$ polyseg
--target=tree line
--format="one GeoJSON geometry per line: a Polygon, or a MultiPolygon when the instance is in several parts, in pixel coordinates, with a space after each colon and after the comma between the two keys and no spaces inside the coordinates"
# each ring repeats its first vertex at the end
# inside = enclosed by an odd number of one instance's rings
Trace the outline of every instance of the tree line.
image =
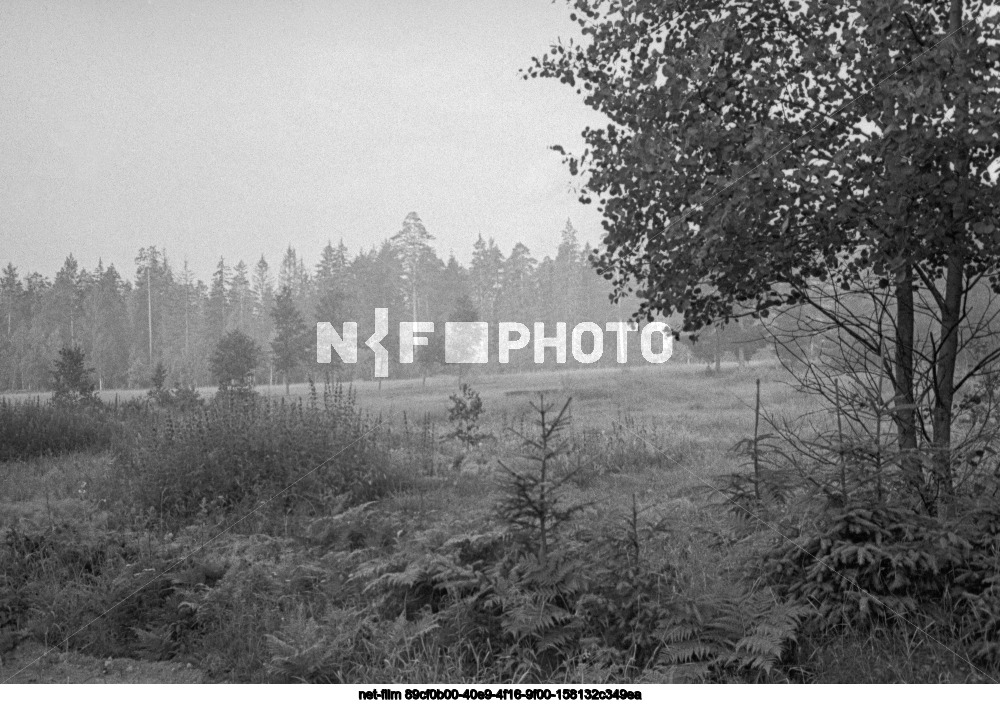
{"type": "MultiPolygon", "coordinates": [[[[262,255],[254,265],[220,259],[208,283],[195,278],[186,260],[178,267],[160,247],[140,248],[131,280],[112,265],[86,269],[70,254],[52,280],[36,272],[22,276],[11,262],[0,273],[0,390],[40,390],[52,387],[52,362],[63,347],[81,348],[100,388],[147,388],[157,365],[164,365],[170,385],[195,386],[212,382],[208,360],[224,335],[237,329],[254,341],[261,351],[255,383],[295,382],[332,368],[315,363],[315,322],[357,321],[359,341],[372,334],[375,307],[389,308],[391,334],[383,343],[390,352],[390,375],[396,377],[433,374],[443,367],[443,321],[496,321],[545,322],[548,335],[556,322],[627,320],[633,311],[623,302],[610,302],[611,285],[597,274],[588,260],[589,244],[581,242],[570,220],[562,229],[556,254],[538,259],[520,241],[505,255],[493,239],[477,236],[470,265],[461,264],[452,253],[445,261],[434,249],[434,239],[416,213],[408,213],[398,233],[370,249],[350,254],[342,242],[326,244],[313,267],[290,245],[275,271],[262,255]],[[415,364],[399,366],[396,342],[399,320],[435,321],[431,345],[417,348],[415,364]]],[[[340,378],[372,377],[374,355],[361,344],[356,365],[332,365],[340,378]]],[[[529,349],[519,362],[533,365],[529,349]]],[[[637,344],[630,358],[640,360],[637,344]]],[[[601,361],[616,362],[613,353],[601,361]]]]}

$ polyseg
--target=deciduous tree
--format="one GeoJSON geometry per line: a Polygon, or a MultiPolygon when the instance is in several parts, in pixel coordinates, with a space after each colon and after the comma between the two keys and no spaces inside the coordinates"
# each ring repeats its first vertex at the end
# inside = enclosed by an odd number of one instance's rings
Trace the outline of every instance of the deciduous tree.
{"type": "MultiPolygon", "coordinates": [[[[526,75],[557,78],[582,93],[587,104],[607,117],[607,125],[585,130],[584,154],[566,156],[571,173],[584,173],[584,201],[597,200],[607,235],[595,262],[621,294],[637,284],[642,316],[680,311],[689,332],[749,310],[758,317],[792,303],[811,306],[882,368],[894,387],[897,440],[913,472],[918,445],[928,444],[942,504],[948,505],[952,491],[951,424],[955,392],[975,375],[955,376],[965,298],[972,285],[984,278],[1000,291],[996,161],[1000,153],[998,16],[987,3],[964,0],[844,0],[739,2],[735,0],[574,0],[571,5],[585,41],[560,44],[535,62],[526,75]],[[881,329],[854,314],[840,294],[885,292],[881,329]],[[932,320],[934,332],[922,341],[914,337],[921,314],[932,320]],[[925,402],[915,393],[916,375],[931,379],[925,402]],[[928,429],[918,422],[921,403],[931,419],[928,429]]],[[[978,361],[977,372],[996,360],[997,350],[978,361]]]]}

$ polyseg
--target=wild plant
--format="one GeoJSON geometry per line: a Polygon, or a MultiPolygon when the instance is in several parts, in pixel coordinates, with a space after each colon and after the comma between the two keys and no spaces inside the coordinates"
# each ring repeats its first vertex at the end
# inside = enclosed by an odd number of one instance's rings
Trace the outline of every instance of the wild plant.
{"type": "Polygon", "coordinates": [[[506,473],[502,486],[505,495],[497,507],[500,517],[521,535],[540,563],[546,562],[550,548],[559,530],[576,514],[584,508],[583,504],[565,505],[565,487],[574,477],[577,470],[561,467],[556,461],[567,453],[567,441],[561,436],[568,426],[570,399],[553,415],[554,405],[545,403],[544,394],[539,394],[539,404],[530,404],[539,417],[535,422],[536,436],[531,436],[510,429],[522,442],[522,458],[530,465],[522,469],[513,469],[501,460],[497,462],[506,473]]]}
{"type": "Polygon", "coordinates": [[[478,391],[474,390],[469,383],[461,383],[459,394],[452,394],[449,398],[452,402],[452,406],[449,410],[449,421],[453,423],[455,429],[445,437],[458,438],[467,448],[477,445],[484,440],[493,437],[488,433],[482,432],[480,428],[480,416],[483,411],[483,404],[478,391]]]}
{"type": "Polygon", "coordinates": [[[66,404],[43,404],[39,401],[31,402],[14,402],[0,398],[0,461],[5,461],[50,455],[57,455],[84,450],[101,450],[109,448],[120,429],[120,421],[113,412],[97,412],[66,404]]]}
{"type": "Polygon", "coordinates": [[[756,382],[753,435],[739,440],[729,451],[740,458],[742,471],[724,475],[724,484],[720,487],[707,487],[712,494],[721,493],[725,501],[725,507],[739,522],[743,530],[758,530],[767,527],[769,521],[774,519],[774,509],[787,503],[796,487],[795,477],[786,466],[788,456],[784,454],[780,437],[775,433],[761,433],[760,378],[756,382]]]}
{"type": "Polygon", "coordinates": [[[185,386],[179,383],[172,389],[166,386],[167,371],[162,362],[158,362],[151,378],[151,387],[147,392],[147,396],[160,407],[182,411],[192,410],[202,405],[203,401],[194,386],[185,386]]]}
{"type": "Polygon", "coordinates": [[[353,396],[338,389],[325,397],[323,406],[236,398],[216,402],[201,411],[180,415],[169,413],[153,419],[144,433],[134,435],[117,454],[110,488],[123,511],[153,509],[163,520],[180,521],[208,513],[248,508],[260,501],[268,501],[267,511],[254,513],[260,519],[269,515],[315,515],[347,493],[355,504],[383,495],[393,484],[377,440],[380,429],[355,408],[353,396]]]}

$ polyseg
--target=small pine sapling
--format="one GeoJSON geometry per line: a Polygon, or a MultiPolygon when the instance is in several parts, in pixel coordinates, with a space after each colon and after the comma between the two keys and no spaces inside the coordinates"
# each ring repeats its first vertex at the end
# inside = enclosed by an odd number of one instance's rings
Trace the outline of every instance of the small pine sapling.
{"type": "Polygon", "coordinates": [[[460,394],[452,394],[449,398],[453,404],[449,411],[449,421],[455,425],[455,429],[445,437],[459,439],[468,447],[477,445],[482,441],[493,436],[480,430],[479,418],[483,411],[483,405],[479,393],[473,389],[470,384],[464,383],[460,387],[460,394]]]}
{"type": "Polygon", "coordinates": [[[515,470],[498,460],[499,465],[507,474],[504,488],[506,495],[499,503],[499,513],[506,521],[521,531],[535,549],[540,563],[545,562],[557,530],[585,506],[580,504],[563,507],[562,490],[565,484],[576,476],[577,470],[556,471],[555,461],[566,452],[567,443],[558,436],[567,426],[569,419],[567,414],[571,399],[567,400],[559,412],[553,416],[553,404],[546,404],[543,394],[539,394],[539,404],[530,404],[539,416],[535,423],[538,437],[531,437],[512,429],[510,430],[523,441],[524,454],[519,456],[535,465],[525,470],[515,470]]]}

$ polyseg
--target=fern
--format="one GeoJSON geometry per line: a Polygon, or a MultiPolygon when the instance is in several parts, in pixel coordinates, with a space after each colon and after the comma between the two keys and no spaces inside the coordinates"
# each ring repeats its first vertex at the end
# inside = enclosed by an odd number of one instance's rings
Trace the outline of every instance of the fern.
{"type": "Polygon", "coordinates": [[[507,538],[505,534],[496,532],[480,534],[463,534],[450,539],[436,549],[419,540],[403,551],[388,558],[375,559],[360,566],[352,576],[353,580],[365,583],[364,592],[378,598],[377,605],[382,614],[395,616],[401,611],[411,618],[426,608],[436,612],[449,603],[468,598],[478,598],[489,587],[485,569],[500,551],[507,538]]]}
{"type": "Polygon", "coordinates": [[[809,613],[808,607],[791,603],[782,603],[766,592],[752,592],[748,594],[718,595],[714,598],[701,601],[685,600],[661,632],[664,646],[659,655],[659,665],[676,676],[699,679],[731,672],[753,680],[763,679],[771,675],[778,665],[791,651],[802,623],[809,613]]]}
{"type": "Polygon", "coordinates": [[[588,586],[586,578],[588,564],[582,559],[568,552],[549,553],[544,561],[529,553],[509,565],[498,565],[492,574],[492,592],[484,605],[501,613],[500,622],[509,647],[518,653],[518,658],[526,664],[536,677],[548,678],[555,669],[578,651],[587,624],[579,615],[578,603],[588,586]]]}

